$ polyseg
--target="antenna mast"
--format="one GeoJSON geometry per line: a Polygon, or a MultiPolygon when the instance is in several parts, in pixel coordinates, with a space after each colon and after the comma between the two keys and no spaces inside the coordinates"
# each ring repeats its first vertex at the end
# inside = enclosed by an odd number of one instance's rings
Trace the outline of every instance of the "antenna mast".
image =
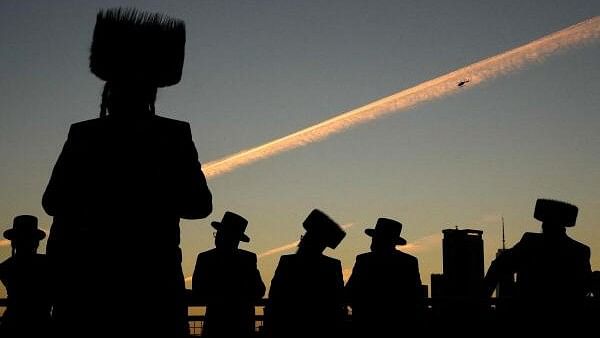
{"type": "Polygon", "coordinates": [[[505,232],[504,219],[502,215],[502,217],[502,249],[505,250],[505,232]]]}

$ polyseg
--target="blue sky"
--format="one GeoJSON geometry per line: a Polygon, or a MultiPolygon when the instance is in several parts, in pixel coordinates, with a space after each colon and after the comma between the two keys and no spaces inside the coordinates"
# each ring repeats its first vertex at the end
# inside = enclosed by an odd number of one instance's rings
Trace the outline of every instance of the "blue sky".
{"type": "MultiPolygon", "coordinates": [[[[285,135],[335,115],[600,14],[599,1],[307,1],[259,1],[193,1],[175,2],[143,1],[3,1],[0,5],[0,92],[0,231],[9,227],[15,214],[32,213],[48,229],[51,220],[41,209],[40,200],[53,165],[64,142],[69,124],[98,116],[102,82],[88,71],[89,48],[97,9],[122,6],[162,12],[185,20],[187,31],[186,58],[182,83],[159,91],[156,110],[162,115],[190,122],[201,162],[207,162],[285,135]]],[[[568,233],[592,247],[592,268],[600,270],[600,155],[600,115],[600,44],[596,42],[553,55],[543,62],[402,113],[372,121],[320,142],[244,167],[208,182],[214,195],[215,211],[205,220],[181,222],[185,275],[191,275],[197,252],[212,248],[210,221],[220,219],[226,209],[248,217],[251,242],[240,247],[259,253],[295,241],[302,233],[301,223],[312,208],[319,207],[341,223],[352,224],[342,245],[327,254],[341,259],[345,268],[351,268],[356,254],[369,250],[369,241],[362,231],[382,216],[394,218],[404,223],[403,234],[410,242],[440,234],[442,229],[456,226],[484,230],[486,266],[500,244],[500,214],[505,216],[508,245],[515,243],[525,231],[539,231],[539,223],[531,217],[536,197],[567,200],[581,207],[577,226],[568,233]]],[[[431,240],[418,252],[423,282],[429,284],[429,273],[441,271],[441,242],[431,240]]],[[[270,282],[278,254],[258,260],[266,284],[270,282]]],[[[9,247],[0,245],[0,260],[10,256],[9,247]]]]}

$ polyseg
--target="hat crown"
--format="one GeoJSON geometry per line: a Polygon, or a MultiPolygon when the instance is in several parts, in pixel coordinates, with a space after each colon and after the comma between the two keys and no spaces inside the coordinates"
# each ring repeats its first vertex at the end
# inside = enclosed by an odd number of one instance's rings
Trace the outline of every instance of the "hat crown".
{"type": "Polygon", "coordinates": [[[574,205],[561,201],[541,198],[536,201],[534,214],[534,218],[542,222],[553,223],[557,225],[561,225],[567,227],[571,227],[575,225],[579,208],[574,205]]]}
{"type": "Polygon", "coordinates": [[[335,249],[343,239],[345,237],[346,233],[339,225],[323,212],[318,209],[313,209],[304,221],[303,226],[307,232],[313,232],[319,237],[323,239],[328,247],[335,249]]]}
{"type": "Polygon", "coordinates": [[[38,220],[36,216],[30,215],[18,215],[13,219],[13,223],[12,227],[4,232],[4,237],[10,240],[14,239],[16,236],[23,239],[27,237],[42,239],[45,237],[46,233],[38,228],[38,220]]]}
{"type": "Polygon", "coordinates": [[[226,211],[220,223],[228,230],[237,232],[244,233],[248,223],[247,219],[239,215],[229,211],[226,211]]]}
{"type": "Polygon", "coordinates": [[[391,237],[399,237],[401,233],[402,229],[402,223],[391,219],[385,218],[379,218],[375,226],[375,233],[379,235],[379,234],[391,237]]]}
{"type": "Polygon", "coordinates": [[[182,20],[171,18],[162,14],[139,11],[135,9],[113,8],[98,12],[92,40],[90,58],[90,70],[101,79],[105,81],[147,84],[156,87],[163,87],[173,85],[179,82],[181,78],[184,59],[185,45],[185,26],[182,20]]]}

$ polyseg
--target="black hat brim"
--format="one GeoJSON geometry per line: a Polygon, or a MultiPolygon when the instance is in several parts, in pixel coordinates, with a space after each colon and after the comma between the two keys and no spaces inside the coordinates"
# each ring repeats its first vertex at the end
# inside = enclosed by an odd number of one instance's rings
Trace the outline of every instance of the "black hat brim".
{"type": "MultiPolygon", "coordinates": [[[[402,245],[402,246],[407,244],[407,242],[405,238],[398,236],[400,237],[395,238],[395,241],[396,245],[402,245]]],[[[369,228],[364,230],[365,234],[369,236],[370,237],[374,237],[376,232],[375,229],[371,228],[369,228]]]]}
{"type": "MultiPolygon", "coordinates": [[[[5,231],[4,230],[3,236],[7,239],[12,241],[13,240],[19,237],[19,235],[17,231],[16,230],[11,228],[5,231]]],[[[40,229],[36,229],[33,233],[27,235],[35,240],[39,240],[40,241],[44,239],[46,237],[46,233],[40,229]]]]}
{"type": "MultiPolygon", "coordinates": [[[[222,225],[222,223],[217,221],[213,221],[212,223],[211,221],[211,226],[214,228],[218,231],[219,231],[223,230],[222,225]]],[[[250,242],[250,238],[244,233],[241,233],[240,236],[240,241],[243,242],[250,242]]]]}

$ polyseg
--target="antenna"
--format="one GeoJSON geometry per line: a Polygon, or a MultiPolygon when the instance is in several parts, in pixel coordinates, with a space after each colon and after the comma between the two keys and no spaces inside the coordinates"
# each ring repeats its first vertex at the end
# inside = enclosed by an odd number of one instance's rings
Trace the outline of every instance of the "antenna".
{"type": "Polygon", "coordinates": [[[504,219],[502,215],[502,217],[502,249],[505,250],[505,232],[504,219]]]}

